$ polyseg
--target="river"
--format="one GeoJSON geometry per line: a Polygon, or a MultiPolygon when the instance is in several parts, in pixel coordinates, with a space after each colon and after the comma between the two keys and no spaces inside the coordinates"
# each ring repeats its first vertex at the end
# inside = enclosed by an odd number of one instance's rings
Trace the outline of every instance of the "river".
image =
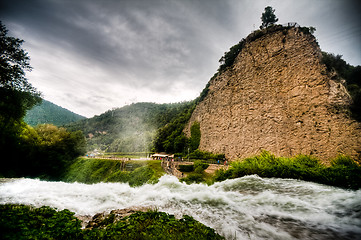
{"type": "Polygon", "coordinates": [[[178,181],[175,177],[166,175],[161,178],[157,184],[138,187],[131,187],[127,184],[119,183],[101,183],[89,185],[78,183],[50,182],[33,179],[1,179],[0,184],[0,204],[9,203],[27,204],[39,207],[45,205],[60,209],[68,209],[79,215],[91,215],[112,210],[142,206],[154,208],[180,217],[185,214],[192,216],[197,220],[208,226],[213,228],[228,239],[361,239],[361,190],[356,191],[343,189],[309,182],[289,179],[263,178],[253,175],[217,183],[211,186],[200,184],[187,185],[178,181]]]}

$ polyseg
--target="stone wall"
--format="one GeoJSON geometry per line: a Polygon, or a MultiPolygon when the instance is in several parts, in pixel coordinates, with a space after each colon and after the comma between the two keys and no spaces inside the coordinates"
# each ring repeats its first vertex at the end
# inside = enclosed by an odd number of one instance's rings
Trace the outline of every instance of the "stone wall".
{"type": "Polygon", "coordinates": [[[236,59],[235,64],[211,80],[208,94],[204,100],[198,104],[188,124],[185,129],[185,133],[189,136],[192,123],[197,120],[200,124],[201,134],[200,149],[218,153],[224,153],[228,159],[242,158],[258,154],[262,150],[267,150],[279,156],[293,156],[299,154],[314,154],[325,162],[341,153],[360,158],[361,149],[361,125],[350,118],[346,109],[352,100],[341,81],[335,80],[334,76],[326,71],[325,67],[321,62],[321,52],[315,39],[312,35],[303,33],[297,28],[282,30],[267,34],[256,40],[247,43],[236,59]]]}

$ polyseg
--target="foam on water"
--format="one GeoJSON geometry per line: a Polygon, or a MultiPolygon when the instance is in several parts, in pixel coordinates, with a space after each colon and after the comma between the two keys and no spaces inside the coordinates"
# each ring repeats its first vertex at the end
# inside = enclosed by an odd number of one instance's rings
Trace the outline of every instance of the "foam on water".
{"type": "Polygon", "coordinates": [[[180,217],[185,214],[193,216],[197,220],[213,228],[222,235],[229,239],[355,239],[361,235],[361,190],[353,191],[302,181],[288,179],[262,178],[253,175],[217,183],[211,186],[203,184],[195,184],[189,185],[179,182],[177,178],[170,176],[163,176],[157,184],[132,188],[128,184],[118,183],[101,183],[90,185],[78,183],[50,182],[31,179],[18,179],[7,181],[0,181],[0,204],[9,203],[30,204],[38,207],[46,205],[59,209],[68,209],[79,215],[93,215],[100,212],[107,212],[111,210],[141,206],[152,207],[180,217]]]}

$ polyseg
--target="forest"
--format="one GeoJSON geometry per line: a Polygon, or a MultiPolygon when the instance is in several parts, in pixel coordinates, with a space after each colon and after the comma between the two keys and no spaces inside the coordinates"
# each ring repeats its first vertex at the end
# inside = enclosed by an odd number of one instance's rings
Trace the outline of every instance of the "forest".
{"type": "Polygon", "coordinates": [[[86,118],[80,115],[79,115],[59,106],[44,99],[43,98],[41,104],[36,105],[32,109],[28,110],[24,118],[24,121],[31,126],[35,126],[39,124],[43,124],[45,123],[52,124],[56,126],[61,126],[67,124],[71,122],[75,122],[86,118]]]}
{"type": "Polygon", "coordinates": [[[65,125],[66,128],[72,131],[81,130],[87,138],[88,150],[98,149],[109,152],[149,152],[171,150],[173,153],[174,147],[165,149],[166,141],[174,141],[169,139],[170,132],[177,131],[173,136],[180,135],[185,123],[187,122],[195,105],[194,101],[189,102],[185,102],[169,104],[143,103],[135,103],[128,106],[108,111],[98,116],[65,125]],[[166,139],[155,137],[162,135],[163,131],[166,139]]]}

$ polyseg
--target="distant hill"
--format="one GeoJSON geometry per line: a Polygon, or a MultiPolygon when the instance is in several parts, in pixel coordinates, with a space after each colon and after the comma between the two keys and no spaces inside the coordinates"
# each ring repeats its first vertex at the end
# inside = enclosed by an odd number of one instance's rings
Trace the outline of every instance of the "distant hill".
{"type": "MultiPolygon", "coordinates": [[[[65,126],[70,131],[81,130],[85,134],[87,141],[89,150],[96,149],[105,150],[109,152],[146,152],[151,150],[154,146],[154,141],[156,136],[160,129],[167,128],[163,131],[166,136],[171,135],[173,130],[177,129],[177,136],[181,133],[193,110],[195,105],[195,100],[188,102],[167,104],[145,103],[136,103],[116,109],[107,111],[101,115],[71,123],[65,126]],[[172,124],[175,120],[176,124],[172,124]],[[168,126],[172,126],[170,129],[168,126]]],[[[161,143],[166,144],[167,139],[160,138],[161,143]]]]}
{"type": "Polygon", "coordinates": [[[41,104],[35,107],[28,111],[24,119],[25,122],[30,125],[33,126],[46,123],[53,124],[59,126],[67,124],[78,121],[78,120],[85,119],[85,117],[72,112],[68,110],[50,102],[44,99],[41,104]]]}

